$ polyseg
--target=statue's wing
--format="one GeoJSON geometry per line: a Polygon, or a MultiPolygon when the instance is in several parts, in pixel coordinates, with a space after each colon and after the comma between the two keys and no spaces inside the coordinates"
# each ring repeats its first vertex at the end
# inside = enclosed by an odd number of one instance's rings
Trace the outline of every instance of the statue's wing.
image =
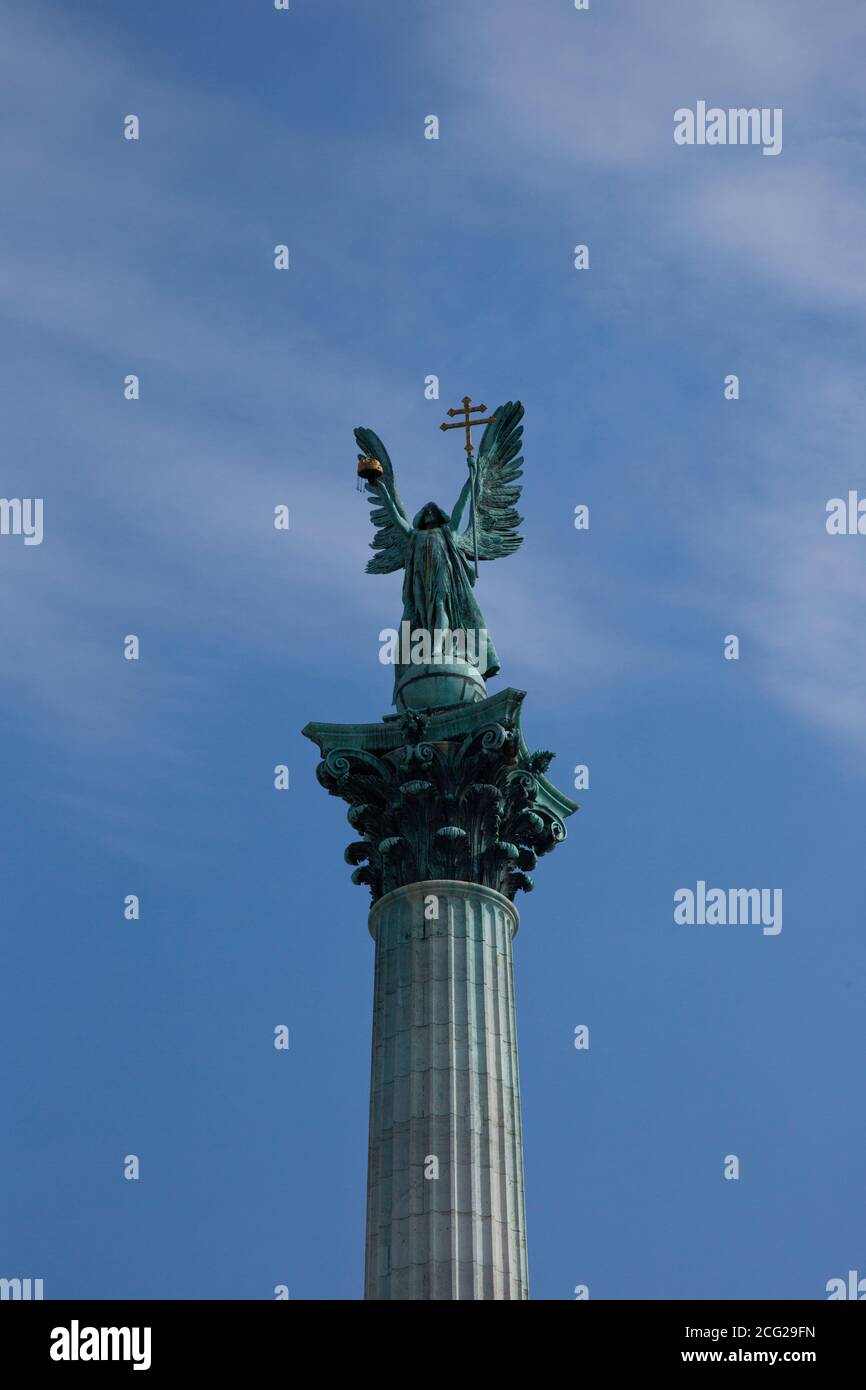
{"type": "MultiPolygon", "coordinates": [[[[523,538],[515,533],[523,519],[515,509],[522,491],[518,479],[522,476],[523,459],[520,455],[524,409],[520,402],[509,402],[495,411],[493,421],[486,427],[479,447],[476,474],[476,526],[479,559],[489,560],[514,553],[522,543],[523,538]]],[[[470,556],[475,553],[471,523],[459,538],[460,547],[470,556]]]]}
{"type": "MultiPolygon", "coordinates": [[[[371,484],[365,483],[365,490],[372,505],[370,516],[376,531],[370,547],[379,553],[367,562],[366,572],[383,574],[397,571],[403,567],[409,551],[406,536],[394,522],[389,512],[371,484]]],[[[354,432],[359,450],[364,456],[377,458],[383,467],[383,479],[398,511],[408,523],[408,516],[396,485],[392,463],[383,443],[373,431],[360,426],[354,432]]]]}

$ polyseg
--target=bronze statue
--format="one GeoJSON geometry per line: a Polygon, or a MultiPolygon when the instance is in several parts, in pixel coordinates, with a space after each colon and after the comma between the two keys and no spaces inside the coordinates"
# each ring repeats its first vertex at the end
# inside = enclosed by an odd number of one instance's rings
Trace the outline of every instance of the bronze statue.
{"type": "MultiPolygon", "coordinates": [[[[483,634],[483,640],[466,646],[478,653],[476,685],[464,698],[481,699],[487,695],[483,680],[498,673],[501,665],[474,593],[478,561],[495,559],[513,553],[523,543],[516,531],[522,520],[515,509],[520,496],[522,421],[524,410],[519,402],[504,404],[489,421],[471,421],[470,413],[487,407],[471,407],[465,397],[463,412],[465,419],[457,424],[466,428],[469,476],[450,515],[431,500],[410,521],[396,485],[393,466],[384,445],[373,431],[359,427],[354,434],[363,454],[358,468],[373,507],[370,515],[377,532],[370,546],[378,553],[366,564],[368,573],[390,573],[404,568],[402,620],[412,632],[430,633],[434,665],[446,664],[449,673],[466,681],[466,661],[449,662],[440,634],[483,634]],[[486,424],[476,460],[473,455],[469,430],[474,424],[486,424]],[[461,532],[461,525],[471,497],[471,519],[461,532]]],[[[395,702],[411,706],[416,700],[398,698],[407,683],[425,682],[422,704],[430,703],[430,670],[409,672],[399,663],[395,680],[395,702]]],[[[440,686],[442,695],[454,694],[453,684],[440,686]]]]}

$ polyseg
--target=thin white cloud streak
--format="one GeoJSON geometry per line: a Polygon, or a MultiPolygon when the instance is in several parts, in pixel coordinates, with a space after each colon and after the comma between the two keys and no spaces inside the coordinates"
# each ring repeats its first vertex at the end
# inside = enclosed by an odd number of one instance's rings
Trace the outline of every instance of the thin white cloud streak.
{"type": "Polygon", "coordinates": [[[749,273],[809,302],[862,305],[864,280],[862,262],[866,214],[862,137],[866,132],[860,56],[866,40],[866,15],[861,5],[816,6],[809,0],[734,0],[722,7],[701,6],[699,17],[691,0],[667,0],[662,6],[631,0],[594,17],[562,7],[529,7],[520,0],[500,0],[488,7],[456,7],[430,21],[429,42],[453,74],[458,100],[448,115],[458,137],[476,148],[479,179],[507,179],[515,199],[525,187],[565,204],[576,227],[576,207],[591,213],[581,180],[596,172],[611,178],[606,193],[621,200],[625,218],[630,197],[637,196],[649,239],[667,248],[680,243],[690,256],[705,261],[727,260],[737,273],[749,273]],[[673,144],[673,111],[700,98],[721,105],[784,106],[787,126],[782,157],[764,159],[757,149],[680,149],[673,144]],[[646,179],[652,178],[653,198],[645,197],[646,179]]]}

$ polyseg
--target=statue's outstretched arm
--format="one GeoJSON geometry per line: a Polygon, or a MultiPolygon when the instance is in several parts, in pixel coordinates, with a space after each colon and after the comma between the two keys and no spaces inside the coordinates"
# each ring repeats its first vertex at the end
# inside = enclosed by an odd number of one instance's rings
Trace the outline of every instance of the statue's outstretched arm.
{"type": "Polygon", "coordinates": [[[453,531],[458,532],[460,527],[467,502],[471,494],[471,473],[461,491],[451,515],[450,524],[453,531]]]}
{"type": "Polygon", "coordinates": [[[394,524],[406,535],[411,534],[412,528],[397,508],[384,482],[380,480],[375,486],[377,491],[381,496],[385,506],[394,524]]]}

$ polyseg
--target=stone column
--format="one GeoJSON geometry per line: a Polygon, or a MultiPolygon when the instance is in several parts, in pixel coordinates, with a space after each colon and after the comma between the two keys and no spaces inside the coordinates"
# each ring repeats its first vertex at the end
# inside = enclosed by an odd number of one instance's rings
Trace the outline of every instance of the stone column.
{"type": "Polygon", "coordinates": [[[384,1300],[524,1299],[528,1297],[522,1145],[512,950],[520,918],[512,902],[496,890],[471,882],[435,878],[395,889],[374,902],[368,925],[376,943],[368,1177],[365,1298],[384,1300]]]}
{"type": "Polygon", "coordinates": [[[405,712],[373,724],[308,724],[303,732],[321,749],[317,778],[330,795],[343,799],[356,837],[343,852],[355,883],[369,888],[373,904],[369,920],[376,947],[367,1221],[366,1298],[386,1300],[527,1299],[527,1285],[521,1131],[511,945],[519,920],[512,901],[518,891],[531,891],[536,862],[562,842],[576,804],[545,777],[553,753],[527,749],[519,719],[524,693],[508,687],[487,699],[405,712]]]}

